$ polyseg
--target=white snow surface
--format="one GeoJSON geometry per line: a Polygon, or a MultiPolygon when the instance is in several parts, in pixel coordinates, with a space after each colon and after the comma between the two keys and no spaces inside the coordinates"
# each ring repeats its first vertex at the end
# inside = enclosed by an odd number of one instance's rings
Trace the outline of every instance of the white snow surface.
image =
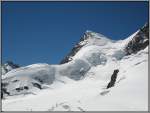
{"type": "Polygon", "coordinates": [[[13,70],[5,74],[2,79],[10,83],[8,87],[8,91],[12,92],[12,96],[9,96],[2,100],[2,110],[5,111],[148,111],[148,47],[140,51],[136,54],[126,56],[123,50],[126,43],[137,33],[135,33],[127,39],[118,41],[112,41],[108,39],[102,35],[93,33],[94,39],[88,39],[86,46],[82,47],[80,51],[77,52],[72,61],[65,64],[59,65],[39,64],[35,64],[13,70]],[[105,88],[108,84],[115,69],[119,69],[119,71],[116,82],[114,87],[107,89],[105,88]],[[30,90],[20,93],[16,92],[15,88],[21,87],[28,86],[30,90]],[[40,90],[32,85],[32,82],[40,84],[43,89],[40,90]],[[37,79],[43,80],[41,84],[37,79]],[[18,80],[18,82],[14,83],[13,80],[18,80]]]}

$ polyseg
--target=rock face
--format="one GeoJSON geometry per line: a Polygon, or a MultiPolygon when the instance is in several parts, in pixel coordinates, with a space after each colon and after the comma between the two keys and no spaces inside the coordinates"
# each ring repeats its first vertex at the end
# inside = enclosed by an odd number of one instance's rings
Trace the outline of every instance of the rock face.
{"type": "Polygon", "coordinates": [[[107,86],[107,89],[110,88],[114,86],[116,81],[117,75],[119,71],[117,68],[115,71],[114,69],[113,75],[112,73],[111,79],[107,86]]]}
{"type": "Polygon", "coordinates": [[[12,70],[13,69],[19,68],[20,66],[16,64],[15,64],[11,61],[7,61],[6,63],[2,65],[1,70],[2,68],[2,75],[3,75],[12,70]]]}
{"type": "Polygon", "coordinates": [[[125,51],[127,55],[129,55],[133,53],[136,53],[141,50],[147,47],[149,43],[149,26],[147,22],[139,31],[132,39],[127,45],[125,48],[125,51]]]}

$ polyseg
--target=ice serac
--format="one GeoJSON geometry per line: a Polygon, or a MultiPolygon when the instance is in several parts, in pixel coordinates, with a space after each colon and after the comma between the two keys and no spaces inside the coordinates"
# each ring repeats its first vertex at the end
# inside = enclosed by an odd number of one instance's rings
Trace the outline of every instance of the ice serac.
{"type": "Polygon", "coordinates": [[[47,64],[42,64],[38,63],[40,64],[35,64],[24,67],[19,67],[21,68],[14,69],[10,71],[3,76],[2,77],[2,93],[1,91],[3,97],[16,95],[23,94],[33,93],[34,91],[38,89],[42,89],[44,88],[43,84],[48,84],[46,85],[52,84],[55,78],[55,69],[54,67],[47,64]]]}
{"type": "Polygon", "coordinates": [[[136,34],[132,39],[131,41],[128,41],[130,42],[126,45],[125,50],[126,54],[129,55],[133,53],[136,53],[141,50],[146,48],[148,46],[149,42],[149,26],[147,22],[136,34]]]}
{"type": "Polygon", "coordinates": [[[81,37],[80,41],[75,45],[67,56],[65,56],[63,60],[61,60],[60,64],[63,64],[68,62],[72,60],[72,59],[76,54],[80,49],[81,51],[81,48],[86,47],[84,46],[95,45],[101,45],[99,44],[103,45],[107,43],[108,41],[112,41],[103,35],[98,33],[93,32],[93,31],[88,30],[84,33],[83,37],[81,37]]]}

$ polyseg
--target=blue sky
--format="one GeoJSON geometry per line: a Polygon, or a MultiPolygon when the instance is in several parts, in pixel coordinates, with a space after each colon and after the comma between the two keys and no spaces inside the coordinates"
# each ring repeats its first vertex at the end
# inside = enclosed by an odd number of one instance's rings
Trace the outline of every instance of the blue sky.
{"type": "Polygon", "coordinates": [[[123,39],[127,37],[143,26],[148,20],[148,2],[3,2],[2,5],[2,58],[3,62],[8,61],[6,60],[11,60],[16,63],[22,65],[27,65],[35,63],[41,63],[58,64],[63,57],[68,53],[75,44],[81,37],[86,30],[91,30],[102,34],[114,40],[123,39]]]}

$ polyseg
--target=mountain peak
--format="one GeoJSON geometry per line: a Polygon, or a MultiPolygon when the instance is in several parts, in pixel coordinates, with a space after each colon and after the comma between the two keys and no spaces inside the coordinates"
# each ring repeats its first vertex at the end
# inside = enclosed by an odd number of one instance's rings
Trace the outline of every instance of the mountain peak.
{"type": "Polygon", "coordinates": [[[89,33],[94,32],[90,30],[86,30],[85,33],[89,33]]]}
{"type": "Polygon", "coordinates": [[[86,35],[90,35],[92,38],[100,38],[102,36],[103,37],[107,37],[99,33],[91,31],[92,30],[86,30],[85,33],[86,35]],[[97,36],[98,37],[96,37],[96,36],[97,36]]]}
{"type": "Polygon", "coordinates": [[[65,57],[64,58],[60,63],[61,64],[67,63],[68,62],[72,60],[73,56],[75,56],[78,51],[83,47],[89,46],[92,45],[103,46],[110,42],[112,42],[112,40],[99,33],[94,32],[90,30],[86,30],[86,31],[82,37],[81,38],[79,42],[74,46],[69,54],[65,57]]]}
{"type": "Polygon", "coordinates": [[[88,39],[99,39],[109,41],[111,41],[111,39],[100,33],[94,32],[90,30],[86,30],[82,39],[80,40],[82,41],[88,39]]]}

